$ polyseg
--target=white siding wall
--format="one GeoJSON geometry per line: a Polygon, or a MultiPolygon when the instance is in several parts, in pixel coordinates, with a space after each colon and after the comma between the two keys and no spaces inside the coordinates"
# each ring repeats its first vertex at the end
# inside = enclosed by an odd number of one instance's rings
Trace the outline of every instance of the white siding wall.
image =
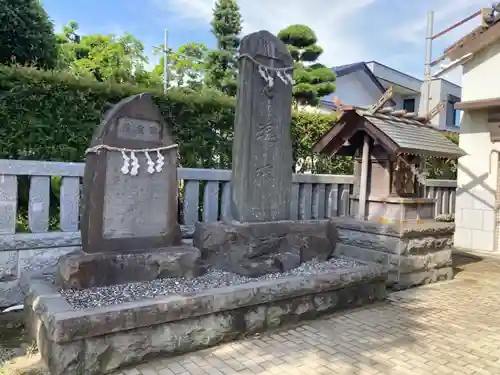
{"type": "MultiPolygon", "coordinates": [[[[500,144],[491,142],[487,122],[487,110],[480,111],[464,111],[460,126],[460,147],[468,154],[459,159],[458,168],[456,206],[456,219],[455,246],[465,248],[488,251],[499,250],[495,245],[495,231],[496,195],[499,163],[497,154],[494,150],[500,150],[500,144]]],[[[491,73],[498,70],[500,66],[500,43],[484,50],[473,59],[464,65],[462,100],[467,101],[494,98],[500,97],[500,75],[491,73]]]]}
{"type": "Polygon", "coordinates": [[[343,104],[347,105],[362,106],[368,106],[374,104],[379,98],[382,95],[375,85],[366,74],[365,72],[357,72],[338,77],[336,83],[336,92],[329,95],[324,99],[330,102],[333,102],[333,97],[337,96],[343,104]]]}
{"type": "MultiPolygon", "coordinates": [[[[453,124],[453,116],[446,106],[448,105],[449,96],[451,95],[460,99],[461,97],[461,88],[443,79],[433,79],[431,82],[430,98],[429,111],[441,101],[445,101],[445,109],[431,120],[432,124],[433,124],[440,129],[444,129],[453,124]]],[[[424,82],[421,89],[422,97],[425,97],[427,84],[424,82]]],[[[418,112],[422,115],[425,115],[425,110],[423,104],[418,112]]]]}

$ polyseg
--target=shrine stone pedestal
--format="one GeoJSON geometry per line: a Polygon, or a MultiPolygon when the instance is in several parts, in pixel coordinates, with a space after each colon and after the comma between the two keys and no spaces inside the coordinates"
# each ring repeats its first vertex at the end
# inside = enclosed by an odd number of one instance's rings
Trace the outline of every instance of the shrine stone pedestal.
{"type": "Polygon", "coordinates": [[[453,278],[452,257],[453,236],[455,227],[453,223],[438,222],[434,220],[435,200],[419,197],[381,196],[367,196],[365,203],[365,220],[354,219],[360,211],[360,199],[358,195],[352,195],[350,199],[350,218],[333,218],[339,232],[340,241],[335,250],[335,255],[381,264],[387,266],[389,271],[388,285],[394,289],[406,289],[411,287],[453,278]]]}
{"type": "Polygon", "coordinates": [[[230,222],[196,223],[193,245],[201,250],[203,259],[216,268],[250,277],[256,277],[270,273],[285,272],[297,267],[304,262],[312,260],[326,261],[331,257],[338,240],[338,233],[334,223],[330,220],[284,221],[253,223],[230,222]]]}
{"type": "MultiPolygon", "coordinates": [[[[384,223],[389,223],[420,222],[424,220],[434,219],[435,199],[404,197],[368,197],[366,200],[366,207],[365,212],[368,220],[384,223]]],[[[350,206],[351,216],[355,216],[359,209],[359,197],[352,196],[350,199],[350,206]]]]}
{"type": "Polygon", "coordinates": [[[339,243],[333,253],[337,256],[342,256],[387,266],[389,270],[388,286],[399,290],[453,278],[452,258],[453,235],[455,227],[454,223],[440,222],[433,220],[426,220],[422,222],[390,223],[357,220],[352,218],[334,218],[333,220],[339,232],[339,243]]]}

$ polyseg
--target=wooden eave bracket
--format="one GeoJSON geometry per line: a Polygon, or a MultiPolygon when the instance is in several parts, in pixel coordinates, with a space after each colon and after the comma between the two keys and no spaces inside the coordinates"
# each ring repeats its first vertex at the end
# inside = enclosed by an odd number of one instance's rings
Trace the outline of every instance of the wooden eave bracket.
{"type": "Polygon", "coordinates": [[[440,101],[437,105],[430,110],[425,116],[426,121],[428,122],[430,121],[443,110],[445,106],[445,102],[444,101],[440,101]]]}
{"type": "Polygon", "coordinates": [[[370,114],[374,114],[383,107],[386,103],[392,99],[393,95],[393,88],[391,85],[386,91],[380,98],[369,110],[370,114]]]}

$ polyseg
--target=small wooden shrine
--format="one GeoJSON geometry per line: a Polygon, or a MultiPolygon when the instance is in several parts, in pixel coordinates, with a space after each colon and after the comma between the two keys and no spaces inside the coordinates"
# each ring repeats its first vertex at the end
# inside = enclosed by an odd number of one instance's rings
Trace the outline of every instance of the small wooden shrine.
{"type": "Polygon", "coordinates": [[[341,107],[341,116],[331,129],[314,145],[313,150],[322,154],[331,155],[353,156],[355,181],[353,191],[350,197],[350,215],[361,220],[373,220],[386,223],[400,223],[433,219],[435,200],[424,197],[425,175],[425,157],[444,158],[458,158],[466,153],[445,136],[443,132],[430,125],[430,119],[442,109],[442,103],[432,110],[428,116],[419,116],[414,113],[382,107],[393,94],[390,88],[387,93],[372,108],[341,107]]]}

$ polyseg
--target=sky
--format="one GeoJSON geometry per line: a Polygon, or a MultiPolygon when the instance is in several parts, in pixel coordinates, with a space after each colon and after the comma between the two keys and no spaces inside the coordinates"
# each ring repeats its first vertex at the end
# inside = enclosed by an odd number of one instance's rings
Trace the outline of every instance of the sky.
{"type": "MultiPolygon", "coordinates": [[[[426,17],[430,10],[434,10],[434,34],[490,4],[481,0],[303,0],[238,0],[243,20],[243,34],[264,29],[274,33],[292,24],[306,24],[317,33],[318,43],[325,50],[319,61],[329,67],[362,61],[375,61],[416,77],[422,79],[424,71],[426,26],[426,17]]],[[[210,24],[214,0],[42,0],[43,5],[54,23],[57,32],[69,21],[79,22],[81,34],[99,33],[120,35],[127,31],[144,43],[146,53],[149,57],[151,67],[157,63],[158,56],[153,55],[153,47],[163,43],[164,28],[169,29],[169,46],[175,49],[186,42],[202,42],[211,48],[215,47],[215,39],[210,30],[210,24]]],[[[470,31],[479,24],[479,18],[476,19],[435,40],[433,44],[433,59],[439,57],[446,47],[470,31]]],[[[461,84],[461,67],[444,76],[456,84],[461,84]]]]}

